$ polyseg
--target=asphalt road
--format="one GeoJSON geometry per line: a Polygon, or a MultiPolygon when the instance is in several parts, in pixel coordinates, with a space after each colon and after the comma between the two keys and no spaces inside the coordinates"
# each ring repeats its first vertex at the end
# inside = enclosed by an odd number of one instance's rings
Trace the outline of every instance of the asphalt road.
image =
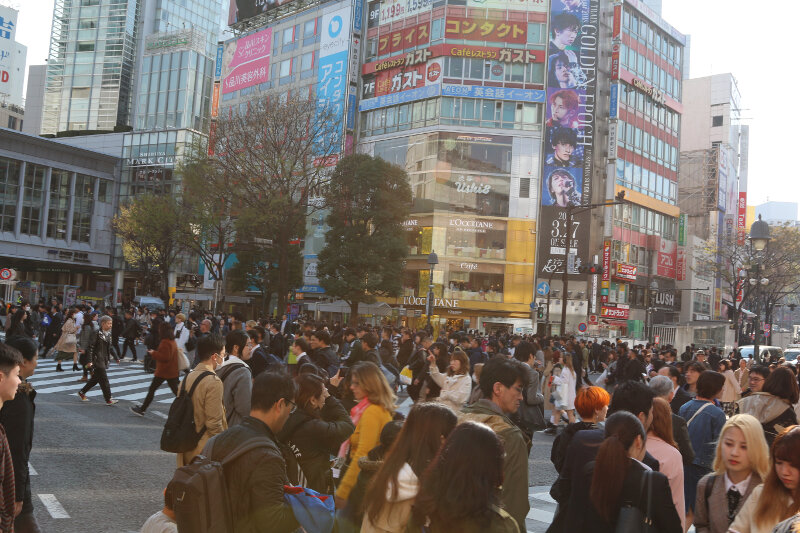
{"type": "MultiPolygon", "coordinates": [[[[55,373],[53,360],[44,360],[31,380],[37,391],[34,443],[30,463],[36,474],[31,477],[35,514],[43,531],[65,533],[103,532],[116,533],[138,532],[146,519],[163,506],[163,489],[171,478],[175,467],[175,456],[159,450],[159,439],[173,393],[164,384],[144,419],[134,415],[127,409],[142,399],[152,376],[143,372],[141,365],[125,362],[121,365],[112,365],[109,374],[113,395],[121,400],[114,406],[105,405],[98,387],[89,393],[90,402],[81,402],[75,393],[82,384],[77,382],[80,372],[55,373]]],[[[553,437],[537,433],[534,438],[529,461],[532,509],[527,522],[529,533],[544,532],[555,508],[546,493],[557,476],[549,458],[553,437]]]]}

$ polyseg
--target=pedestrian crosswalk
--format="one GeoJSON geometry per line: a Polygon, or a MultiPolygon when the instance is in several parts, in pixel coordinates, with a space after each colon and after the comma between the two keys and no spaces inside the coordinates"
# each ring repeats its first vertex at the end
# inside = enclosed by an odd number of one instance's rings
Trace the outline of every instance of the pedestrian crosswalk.
{"type": "MultiPolygon", "coordinates": [[[[112,361],[107,372],[113,398],[120,400],[125,400],[133,402],[140,402],[146,397],[153,375],[145,372],[141,364],[128,361],[123,361],[119,364],[112,361]]],[[[40,359],[35,374],[28,380],[39,394],[61,394],[73,397],[80,390],[84,383],[78,381],[82,375],[81,371],[72,372],[72,361],[65,361],[61,364],[64,372],[56,372],[57,362],[51,359],[40,359]]],[[[174,395],[165,382],[155,393],[153,405],[161,404],[168,409],[174,398],[174,395]]],[[[85,394],[90,398],[102,398],[101,387],[97,386],[85,394]]]]}

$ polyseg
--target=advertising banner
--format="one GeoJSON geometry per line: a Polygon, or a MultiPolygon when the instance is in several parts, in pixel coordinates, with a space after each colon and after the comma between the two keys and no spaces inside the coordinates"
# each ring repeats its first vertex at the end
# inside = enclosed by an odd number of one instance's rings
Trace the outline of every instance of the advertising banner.
{"type": "Polygon", "coordinates": [[[677,253],[677,268],[676,277],[677,281],[682,281],[686,280],[686,272],[687,266],[686,261],[685,246],[678,246],[677,253]]]}
{"type": "Polygon", "coordinates": [[[519,89],[496,87],[488,87],[468,85],[444,84],[442,87],[442,95],[475,98],[490,98],[500,100],[505,100],[540,103],[545,101],[545,91],[528,89],[519,89]]]}
{"type": "Polygon", "coordinates": [[[727,197],[728,181],[731,168],[728,158],[728,151],[721,147],[717,147],[718,171],[717,206],[720,211],[725,212],[727,207],[727,197]]]}
{"type": "Polygon", "coordinates": [[[612,83],[610,87],[610,102],[609,119],[618,119],[619,101],[619,90],[620,88],[619,83],[612,83]]]}
{"type": "MultiPolygon", "coordinates": [[[[14,66],[14,62],[17,57],[17,51],[15,37],[17,26],[18,11],[14,9],[0,5],[0,94],[12,95],[12,99],[22,94],[16,95],[15,88],[22,83],[22,80],[15,79],[16,71],[14,66]]],[[[22,58],[23,63],[25,58],[22,58]]]]}
{"type": "Polygon", "coordinates": [[[602,261],[602,269],[603,269],[601,285],[601,302],[605,304],[608,300],[608,292],[610,287],[611,271],[611,250],[612,244],[610,240],[605,240],[603,244],[602,261]]]}
{"type": "Polygon", "coordinates": [[[628,308],[612,307],[604,305],[601,308],[601,317],[611,319],[628,319],[630,315],[630,309],[628,308]]]}
{"type": "Polygon", "coordinates": [[[213,88],[212,100],[211,117],[216,118],[218,117],[218,113],[220,93],[220,83],[215,81],[213,88]]]}
{"type": "Polygon", "coordinates": [[[398,52],[409,48],[421,46],[430,42],[430,23],[426,22],[414,26],[408,27],[378,36],[378,55],[398,52]]]}
{"type": "Polygon", "coordinates": [[[380,5],[379,24],[386,24],[412,16],[415,16],[423,13],[430,12],[432,5],[432,0],[384,0],[380,5]]]}
{"type": "Polygon", "coordinates": [[[583,263],[589,262],[589,233],[591,213],[586,209],[569,217],[568,206],[590,205],[592,196],[596,101],[599,23],[599,0],[583,0],[566,2],[554,1],[550,14],[551,38],[548,49],[548,71],[544,152],[541,186],[541,199],[539,243],[540,256],[538,272],[545,275],[564,272],[566,257],[566,237],[569,231],[571,241],[569,253],[576,253],[583,263]]]}
{"type": "Polygon", "coordinates": [[[658,253],[656,275],[675,279],[676,276],[676,271],[677,251],[676,242],[660,238],[660,244],[658,253]]]}
{"type": "MultiPolygon", "coordinates": [[[[361,71],[363,75],[367,75],[391,68],[414,65],[425,62],[429,59],[443,56],[447,56],[491,60],[498,63],[532,63],[545,62],[545,51],[465,45],[440,44],[424,48],[420,48],[415,51],[364,64],[361,71]]],[[[503,68],[501,64],[498,81],[503,81],[503,68]]]]}
{"type": "Polygon", "coordinates": [[[292,0],[230,0],[228,19],[228,26],[268,12],[278,7],[291,1],[292,0]]]}
{"type": "Polygon", "coordinates": [[[220,79],[222,72],[222,65],[224,56],[224,52],[225,48],[224,43],[220,43],[217,48],[217,52],[215,62],[215,81],[218,81],[220,79]]]}
{"type": "Polygon", "coordinates": [[[745,244],[746,230],[746,210],[747,206],[746,199],[747,192],[739,192],[738,199],[737,242],[738,246],[743,246],[745,244]]]}
{"type": "Polygon", "coordinates": [[[611,75],[611,80],[613,81],[619,79],[620,63],[620,57],[621,43],[615,42],[612,46],[612,52],[611,75]]]}
{"type": "Polygon", "coordinates": [[[368,8],[368,13],[367,28],[370,29],[379,26],[381,3],[381,1],[374,1],[369,3],[368,8]]]}
{"type": "Polygon", "coordinates": [[[631,265],[623,263],[618,263],[616,267],[616,271],[615,276],[616,278],[628,281],[636,281],[637,277],[637,268],[635,265],[631,265]]]}
{"type": "MultiPolygon", "coordinates": [[[[321,20],[321,36],[318,66],[318,79],[316,89],[317,107],[320,112],[327,110],[334,124],[342,124],[344,117],[344,108],[347,95],[347,75],[350,19],[350,7],[345,7],[330,13],[324,14],[321,20]]],[[[327,146],[331,143],[341,142],[342,134],[341,129],[331,130],[326,133],[320,140],[320,146],[327,146]]]]}
{"type": "Polygon", "coordinates": [[[378,97],[360,100],[359,105],[359,111],[366,111],[419,100],[435,97],[441,95],[441,84],[431,85],[398,93],[390,94],[378,97]]]}
{"type": "Polygon", "coordinates": [[[687,214],[684,213],[679,216],[678,237],[678,246],[685,246],[686,242],[686,234],[687,214]]]}
{"type": "Polygon", "coordinates": [[[445,39],[451,39],[523,44],[527,43],[527,22],[474,18],[469,18],[447,17],[445,29],[445,39]]]}
{"type": "Polygon", "coordinates": [[[429,85],[440,84],[442,71],[441,59],[427,61],[428,63],[406,68],[398,68],[380,72],[377,75],[375,79],[375,96],[381,96],[420,88],[429,85]]]}
{"type": "Polygon", "coordinates": [[[617,149],[618,145],[617,130],[617,120],[611,120],[608,124],[608,159],[612,161],[617,159],[617,149]]]}
{"type": "Polygon", "coordinates": [[[467,7],[476,8],[484,8],[515,11],[540,12],[543,13],[547,11],[548,4],[547,0],[467,0],[467,7]]]}
{"type": "Polygon", "coordinates": [[[225,50],[223,55],[221,72],[222,80],[222,95],[263,83],[269,80],[270,68],[270,56],[272,48],[272,27],[256,33],[225,43],[225,50]]]}

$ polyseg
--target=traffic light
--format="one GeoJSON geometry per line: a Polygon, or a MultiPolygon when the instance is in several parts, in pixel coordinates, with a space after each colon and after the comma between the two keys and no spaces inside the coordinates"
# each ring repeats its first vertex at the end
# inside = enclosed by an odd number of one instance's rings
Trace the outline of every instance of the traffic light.
{"type": "Polygon", "coordinates": [[[581,265],[578,270],[581,274],[595,275],[599,275],[603,273],[603,269],[602,266],[594,263],[589,264],[581,265]]]}
{"type": "Polygon", "coordinates": [[[545,315],[545,306],[543,305],[539,305],[537,308],[537,319],[543,319],[545,315]]]}

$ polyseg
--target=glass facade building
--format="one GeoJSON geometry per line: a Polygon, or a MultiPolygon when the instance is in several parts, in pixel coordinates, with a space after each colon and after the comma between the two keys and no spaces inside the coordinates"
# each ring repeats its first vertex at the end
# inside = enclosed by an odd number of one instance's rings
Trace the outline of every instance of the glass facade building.
{"type": "Polygon", "coordinates": [[[52,134],[68,130],[112,130],[116,127],[129,125],[130,120],[137,33],[136,27],[139,5],[138,0],[56,0],[53,15],[53,26],[47,70],[41,134],[52,134]]]}

